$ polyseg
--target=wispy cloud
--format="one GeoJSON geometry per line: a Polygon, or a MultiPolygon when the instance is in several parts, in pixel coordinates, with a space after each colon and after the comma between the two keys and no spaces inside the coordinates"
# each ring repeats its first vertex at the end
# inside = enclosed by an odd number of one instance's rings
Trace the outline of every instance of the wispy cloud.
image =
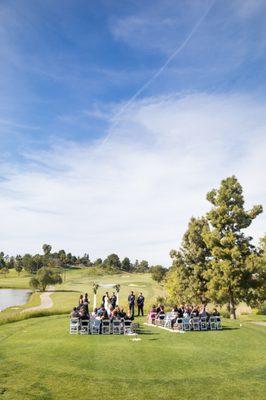
{"type": "MultiPolygon", "coordinates": [[[[59,141],[45,151],[27,153],[28,161],[32,166],[23,170],[19,167],[6,168],[6,180],[0,182],[1,198],[0,217],[6,234],[1,246],[7,252],[37,251],[42,242],[49,241],[57,248],[63,247],[79,253],[88,251],[93,258],[116,251],[122,256],[128,255],[132,258],[146,258],[153,262],[169,263],[168,251],[177,245],[191,215],[201,215],[209,207],[205,199],[206,192],[213,187],[217,187],[221,179],[235,173],[244,187],[248,207],[254,203],[266,203],[265,178],[263,169],[266,153],[265,131],[266,127],[265,105],[247,96],[195,94],[196,95],[153,98],[135,102],[114,129],[110,139],[104,146],[98,142],[83,145],[59,141]]],[[[252,230],[256,238],[264,233],[266,217],[259,217],[252,230]]]]}

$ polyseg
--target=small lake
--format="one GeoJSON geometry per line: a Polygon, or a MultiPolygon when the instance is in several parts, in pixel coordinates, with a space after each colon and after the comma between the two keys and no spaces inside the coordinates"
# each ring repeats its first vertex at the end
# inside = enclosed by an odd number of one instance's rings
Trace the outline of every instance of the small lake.
{"type": "Polygon", "coordinates": [[[14,306],[18,306],[26,303],[30,294],[30,291],[25,289],[1,289],[0,287],[0,311],[1,311],[8,307],[14,306]]]}

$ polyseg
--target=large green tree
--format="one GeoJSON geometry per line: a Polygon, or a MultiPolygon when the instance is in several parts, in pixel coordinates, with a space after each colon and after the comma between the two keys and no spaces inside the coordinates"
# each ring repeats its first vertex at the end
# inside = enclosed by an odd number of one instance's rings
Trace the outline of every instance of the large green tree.
{"type": "Polygon", "coordinates": [[[222,180],[219,189],[214,189],[207,194],[207,200],[212,204],[212,208],[207,214],[207,218],[210,224],[211,230],[205,232],[204,239],[211,252],[210,268],[207,275],[208,281],[208,294],[212,300],[220,304],[227,304],[228,310],[232,318],[236,319],[236,305],[242,301],[246,301],[248,304],[255,301],[256,295],[255,287],[260,287],[260,282],[256,282],[256,266],[252,261],[256,256],[256,250],[252,243],[252,238],[244,234],[243,229],[249,227],[254,219],[262,212],[262,206],[258,205],[254,206],[251,210],[245,210],[243,192],[242,188],[235,176],[222,180]]]}
{"type": "Polygon", "coordinates": [[[178,300],[184,302],[198,302],[207,303],[208,299],[207,289],[207,271],[209,267],[210,252],[204,240],[203,235],[209,232],[209,228],[208,221],[204,218],[196,218],[192,217],[188,225],[188,228],[183,237],[181,247],[179,251],[172,250],[170,254],[173,260],[173,262],[166,279],[166,286],[168,290],[170,299],[174,302],[178,300]]]}
{"type": "Polygon", "coordinates": [[[122,260],[121,267],[123,271],[127,271],[127,272],[131,271],[132,267],[132,265],[129,258],[127,257],[126,257],[122,260]]]}
{"type": "Polygon", "coordinates": [[[39,290],[45,291],[47,286],[50,285],[60,284],[62,283],[62,279],[60,275],[56,269],[47,267],[41,267],[43,268],[39,269],[35,277],[33,277],[30,281],[30,286],[36,289],[41,289],[39,290]]]}
{"type": "Polygon", "coordinates": [[[44,255],[48,256],[49,255],[50,255],[52,248],[52,246],[48,244],[43,244],[42,248],[44,253],[44,255]]]}
{"type": "Polygon", "coordinates": [[[150,270],[153,280],[154,280],[159,283],[161,283],[164,279],[167,273],[168,269],[164,267],[161,265],[155,265],[150,268],[150,270]]]}
{"type": "Polygon", "coordinates": [[[115,270],[121,269],[121,262],[118,255],[114,253],[111,253],[104,261],[104,267],[109,268],[115,270]]]}

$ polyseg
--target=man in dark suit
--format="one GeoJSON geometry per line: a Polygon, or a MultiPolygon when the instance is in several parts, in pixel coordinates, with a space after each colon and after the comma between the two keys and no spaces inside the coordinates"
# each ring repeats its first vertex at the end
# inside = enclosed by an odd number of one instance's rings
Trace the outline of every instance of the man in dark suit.
{"type": "Polygon", "coordinates": [[[145,299],[142,293],[140,293],[137,299],[138,312],[138,316],[142,315],[143,317],[144,313],[143,311],[144,305],[144,301],[145,299]]]}
{"type": "Polygon", "coordinates": [[[132,319],[134,319],[134,313],[135,297],[133,290],[128,297],[128,303],[131,316],[132,319]]]}
{"type": "Polygon", "coordinates": [[[117,297],[114,291],[110,299],[110,302],[114,310],[115,306],[116,308],[117,297]]]}

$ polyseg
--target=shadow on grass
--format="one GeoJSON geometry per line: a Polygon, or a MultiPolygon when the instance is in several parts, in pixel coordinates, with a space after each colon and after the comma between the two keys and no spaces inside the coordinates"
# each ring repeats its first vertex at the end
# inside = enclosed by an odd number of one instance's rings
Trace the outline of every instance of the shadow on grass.
{"type": "Polygon", "coordinates": [[[140,335],[149,335],[158,336],[159,334],[159,332],[154,332],[146,330],[140,330],[142,329],[138,330],[137,329],[137,333],[140,335]]]}
{"type": "Polygon", "coordinates": [[[223,326],[222,332],[223,331],[238,330],[241,328],[239,327],[231,327],[223,326]]]}

